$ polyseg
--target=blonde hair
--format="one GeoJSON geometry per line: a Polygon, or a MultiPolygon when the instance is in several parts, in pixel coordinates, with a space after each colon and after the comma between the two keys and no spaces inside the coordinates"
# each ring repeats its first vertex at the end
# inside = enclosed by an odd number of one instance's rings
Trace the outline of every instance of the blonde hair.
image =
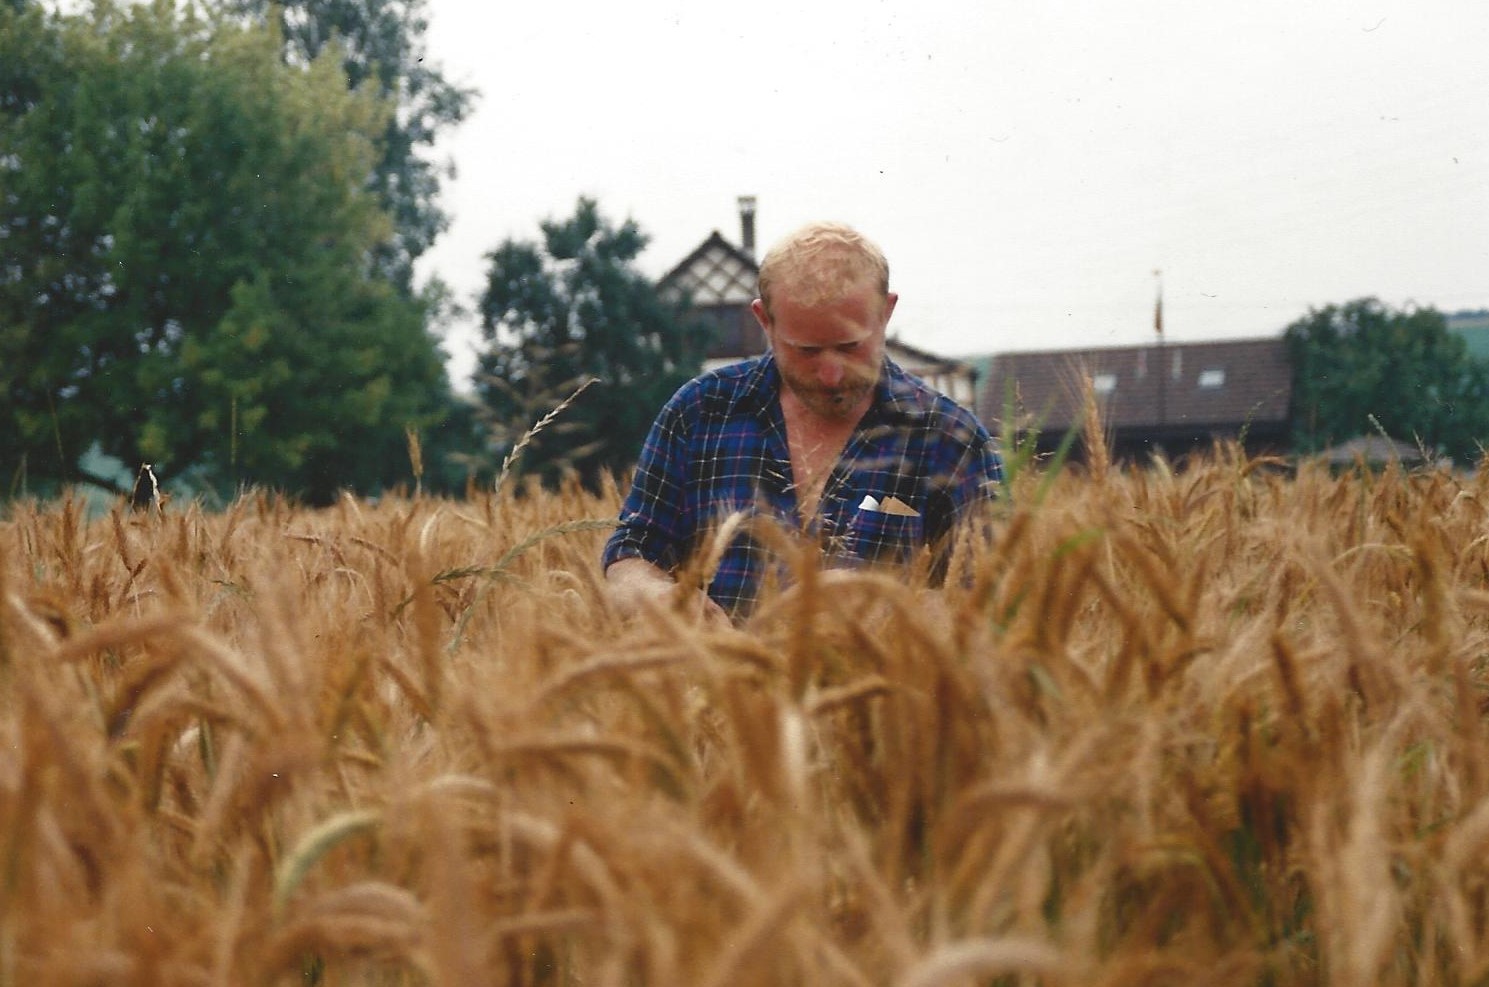
{"type": "Polygon", "coordinates": [[[866,276],[875,280],[880,291],[887,295],[889,288],[889,268],[885,256],[873,242],[845,224],[829,222],[815,222],[798,229],[773,245],[761,262],[758,275],[758,292],[767,314],[771,314],[771,293],[778,286],[788,286],[794,298],[805,304],[814,305],[837,298],[866,276]]]}

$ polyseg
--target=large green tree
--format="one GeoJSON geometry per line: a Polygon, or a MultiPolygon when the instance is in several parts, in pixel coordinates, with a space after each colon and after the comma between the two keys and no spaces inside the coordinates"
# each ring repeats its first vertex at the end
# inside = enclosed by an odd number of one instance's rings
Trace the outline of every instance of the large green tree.
{"type": "Polygon", "coordinates": [[[591,482],[604,470],[621,470],[633,464],[654,415],[674,390],[699,370],[707,329],[687,316],[684,301],[666,299],[634,263],[648,241],[638,226],[629,219],[616,227],[602,216],[595,201],[581,197],[571,218],[542,222],[542,242],[507,240],[489,255],[488,281],[480,303],[483,333],[489,346],[480,361],[477,390],[493,427],[494,453],[507,455],[529,427],[571,395],[589,378],[596,381],[550,425],[531,437],[522,454],[525,466],[548,480],[569,469],[591,482]]]}
{"type": "Polygon", "coordinates": [[[475,91],[452,84],[429,57],[424,38],[428,25],[426,0],[216,0],[222,9],[255,22],[275,25],[286,57],[292,64],[308,64],[332,50],[340,60],[348,87],[374,95],[394,107],[377,138],[375,158],[367,180],[394,222],[394,234],[375,252],[378,268],[405,291],[411,290],[414,263],[447,226],[448,218],[436,203],[441,180],[453,167],[432,156],[438,137],[465,118],[475,97],[475,91]]]}
{"type": "Polygon", "coordinates": [[[1371,297],[1313,310],[1284,330],[1293,369],[1293,427],[1295,444],[1302,451],[1315,451],[1381,429],[1394,438],[1421,444],[1460,463],[1476,462],[1489,435],[1489,364],[1471,357],[1463,340],[1448,330],[1445,317],[1433,308],[1390,309],[1371,297]]]}
{"type": "Polygon", "coordinates": [[[0,450],[8,481],[23,469],[32,480],[108,480],[78,474],[78,456],[92,446],[129,464],[150,460],[163,478],[190,471],[227,490],[239,483],[267,483],[321,501],[343,488],[369,490],[409,476],[403,429],[431,426],[445,411],[449,388],[437,343],[426,330],[424,305],[376,273],[370,257],[391,235],[391,222],[364,184],[390,110],[372,95],[348,91],[339,60],[328,56],[303,67],[286,66],[270,30],[215,27],[165,0],[144,5],[96,4],[82,15],[0,10],[0,450]]]}

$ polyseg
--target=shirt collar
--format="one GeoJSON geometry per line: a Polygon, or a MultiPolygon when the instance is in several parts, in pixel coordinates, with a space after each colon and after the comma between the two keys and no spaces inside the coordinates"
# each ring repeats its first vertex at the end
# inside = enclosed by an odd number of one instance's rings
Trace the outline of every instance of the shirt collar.
{"type": "Polygon", "coordinates": [[[924,388],[918,386],[915,380],[886,355],[879,381],[876,387],[874,403],[864,419],[918,421],[930,412],[924,388]]]}
{"type": "Polygon", "coordinates": [[[780,378],[772,353],[768,349],[763,355],[754,358],[753,365],[747,371],[736,401],[737,406],[743,410],[748,410],[766,417],[770,416],[773,403],[779,394],[780,378]]]}

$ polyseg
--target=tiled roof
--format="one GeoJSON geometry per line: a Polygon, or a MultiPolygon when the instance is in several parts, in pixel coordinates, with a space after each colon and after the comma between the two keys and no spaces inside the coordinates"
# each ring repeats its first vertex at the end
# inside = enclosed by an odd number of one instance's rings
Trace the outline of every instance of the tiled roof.
{"type": "Polygon", "coordinates": [[[994,357],[978,410],[985,423],[1000,421],[1010,387],[1018,413],[1031,416],[1044,429],[1064,429],[1080,419],[1080,381],[1085,373],[1093,378],[1108,428],[1138,428],[1163,426],[1226,427],[1287,421],[1292,376],[1283,338],[1278,338],[1003,354],[994,357]]]}

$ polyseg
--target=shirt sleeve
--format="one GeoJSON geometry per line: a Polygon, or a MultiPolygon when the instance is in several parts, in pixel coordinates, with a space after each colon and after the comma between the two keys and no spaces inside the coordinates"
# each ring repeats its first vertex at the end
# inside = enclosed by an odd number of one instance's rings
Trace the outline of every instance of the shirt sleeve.
{"type": "Polygon", "coordinates": [[[683,393],[679,392],[659,413],[644,442],[629,492],[622,505],[617,528],[607,542],[602,555],[602,568],[624,558],[640,558],[668,571],[674,568],[686,555],[696,527],[685,495],[689,460],[688,437],[690,433],[683,410],[683,393]]]}
{"type": "Polygon", "coordinates": [[[931,585],[942,585],[947,577],[951,554],[959,532],[975,534],[989,530],[986,526],[990,519],[987,509],[997,498],[1003,481],[1003,465],[996,443],[984,427],[975,422],[961,424],[958,428],[970,428],[971,434],[941,493],[942,502],[945,506],[944,525],[932,535],[932,552],[931,585]]]}
{"type": "Polygon", "coordinates": [[[983,427],[976,430],[974,440],[969,444],[956,471],[951,491],[955,521],[961,521],[980,506],[997,499],[1003,479],[1003,467],[996,443],[983,427]]]}
{"type": "Polygon", "coordinates": [[[933,480],[935,491],[933,498],[937,520],[930,533],[932,537],[938,539],[950,534],[952,529],[998,498],[1003,479],[1003,465],[995,441],[985,427],[964,413],[953,417],[944,426],[942,445],[942,469],[933,480]]]}

